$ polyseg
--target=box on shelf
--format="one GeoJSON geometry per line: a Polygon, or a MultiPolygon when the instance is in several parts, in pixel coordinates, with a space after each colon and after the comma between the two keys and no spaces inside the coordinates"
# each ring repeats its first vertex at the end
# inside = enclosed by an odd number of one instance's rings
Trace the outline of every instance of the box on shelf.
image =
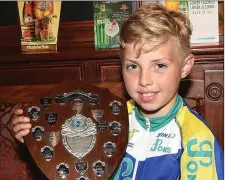
{"type": "Polygon", "coordinates": [[[57,49],[57,42],[59,22],[60,16],[61,6],[61,2],[45,1],[18,1],[18,6],[20,22],[22,36],[21,39],[21,52],[35,52],[56,51],[57,49]]]}
{"type": "Polygon", "coordinates": [[[188,12],[190,20],[193,26],[193,32],[191,38],[191,42],[194,43],[215,43],[219,42],[219,30],[218,11],[218,1],[189,1],[189,12],[188,12]]]}
{"type": "Polygon", "coordinates": [[[123,24],[136,8],[136,2],[134,6],[134,2],[130,1],[95,1],[93,2],[94,8],[94,33],[95,49],[119,48],[120,40],[120,30],[123,24]]]}

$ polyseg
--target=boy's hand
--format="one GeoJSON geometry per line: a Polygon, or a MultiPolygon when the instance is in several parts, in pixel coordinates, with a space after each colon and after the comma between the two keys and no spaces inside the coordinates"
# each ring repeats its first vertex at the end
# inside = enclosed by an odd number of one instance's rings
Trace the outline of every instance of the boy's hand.
{"type": "Polygon", "coordinates": [[[24,141],[23,137],[27,135],[30,131],[31,127],[30,119],[28,117],[22,116],[21,115],[23,114],[23,110],[22,109],[19,109],[15,110],[14,120],[13,118],[12,122],[13,126],[13,130],[15,134],[15,138],[21,142],[24,143],[24,141]]]}

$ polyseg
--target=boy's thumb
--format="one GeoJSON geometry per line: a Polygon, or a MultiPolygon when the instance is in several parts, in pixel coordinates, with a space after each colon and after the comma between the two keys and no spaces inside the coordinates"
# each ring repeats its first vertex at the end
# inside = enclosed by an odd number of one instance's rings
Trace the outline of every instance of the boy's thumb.
{"type": "Polygon", "coordinates": [[[23,110],[21,109],[16,109],[15,114],[17,115],[21,115],[23,112],[23,110]]]}

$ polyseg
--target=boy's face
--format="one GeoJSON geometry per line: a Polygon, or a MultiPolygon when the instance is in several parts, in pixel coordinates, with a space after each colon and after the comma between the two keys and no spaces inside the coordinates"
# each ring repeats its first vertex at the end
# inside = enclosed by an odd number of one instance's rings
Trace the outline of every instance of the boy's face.
{"type": "Polygon", "coordinates": [[[191,62],[185,60],[181,60],[182,55],[179,50],[174,50],[179,46],[175,45],[171,40],[165,44],[158,49],[154,51],[146,53],[142,53],[138,58],[134,52],[133,44],[125,44],[125,48],[122,60],[122,68],[123,76],[126,88],[129,94],[134,101],[140,106],[140,110],[142,114],[146,117],[157,117],[166,115],[170,110],[176,102],[177,93],[179,85],[181,78],[185,77],[190,71],[193,64],[194,60],[193,56],[189,57],[191,60],[191,62]]]}

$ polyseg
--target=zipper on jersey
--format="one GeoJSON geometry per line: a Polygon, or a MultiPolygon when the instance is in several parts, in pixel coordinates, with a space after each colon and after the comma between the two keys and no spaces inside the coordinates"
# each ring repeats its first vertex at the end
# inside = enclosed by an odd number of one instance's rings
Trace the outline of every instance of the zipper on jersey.
{"type": "Polygon", "coordinates": [[[150,127],[150,118],[146,118],[146,130],[149,131],[150,127]]]}

